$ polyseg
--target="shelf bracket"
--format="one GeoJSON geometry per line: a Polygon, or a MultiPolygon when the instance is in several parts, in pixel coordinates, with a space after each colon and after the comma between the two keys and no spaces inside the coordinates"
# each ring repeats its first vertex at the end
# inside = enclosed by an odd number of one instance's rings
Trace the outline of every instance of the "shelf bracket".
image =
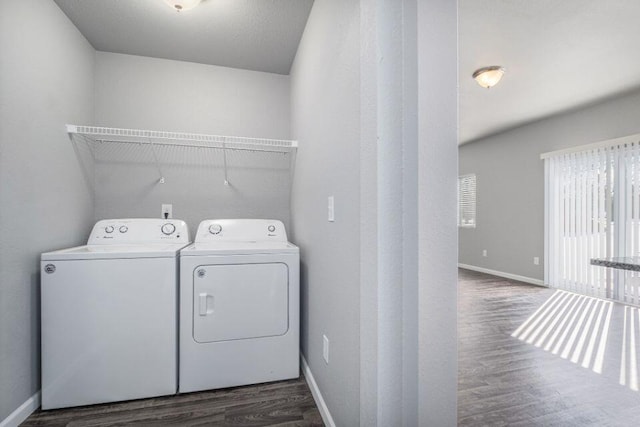
{"type": "Polygon", "coordinates": [[[158,181],[159,184],[164,184],[165,182],[165,178],[160,165],[155,148],[153,141],[149,137],[149,142],[153,155],[156,167],[158,171],[160,177],[158,181]]]}
{"type": "Polygon", "coordinates": [[[228,179],[227,159],[226,138],[223,138],[222,141],[223,152],[224,170],[224,183],[225,187],[230,185],[228,179]]]}

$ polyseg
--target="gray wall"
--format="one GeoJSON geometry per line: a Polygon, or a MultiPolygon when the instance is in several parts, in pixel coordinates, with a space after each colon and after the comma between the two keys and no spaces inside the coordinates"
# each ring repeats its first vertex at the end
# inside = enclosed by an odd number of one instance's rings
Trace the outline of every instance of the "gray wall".
{"type": "Polygon", "coordinates": [[[359,212],[360,179],[359,172],[359,78],[359,2],[355,0],[315,0],[291,73],[292,101],[292,136],[300,141],[292,197],[292,221],[293,241],[301,247],[301,347],[337,425],[358,425],[359,415],[359,212]],[[327,222],[327,196],[335,196],[335,222],[327,222]],[[326,365],[322,357],[322,334],[330,339],[330,363],[326,365]]]}
{"type": "Polygon", "coordinates": [[[87,154],[80,148],[76,152],[65,131],[64,124],[76,122],[90,123],[93,119],[94,50],[52,1],[24,0],[18,2],[0,1],[0,237],[0,364],[0,421],[6,417],[40,389],[40,352],[39,257],[41,252],[81,244],[87,239],[93,219],[93,212],[90,188],[86,180],[92,171],[82,171],[77,157],[87,154]]]}
{"type": "Polygon", "coordinates": [[[640,132],[640,92],[635,92],[575,111],[555,116],[461,146],[459,150],[459,174],[475,173],[477,177],[477,227],[473,229],[460,228],[459,233],[459,262],[532,278],[543,280],[544,238],[544,164],[540,157],[541,153],[633,134],[640,132]],[[533,259],[540,256],[540,266],[533,265],[533,259]],[[487,257],[482,256],[482,249],[487,249],[487,257]]]}
{"type": "Polygon", "coordinates": [[[301,141],[292,198],[293,237],[302,249],[302,349],[337,425],[419,425],[452,426],[456,424],[456,260],[457,92],[457,17],[456,2],[443,0],[388,2],[316,0],[292,70],[292,135],[301,141]],[[326,222],[327,199],[332,194],[336,200],[336,222],[326,222]],[[322,361],[322,334],[331,340],[330,364],[322,361]],[[429,83],[435,80],[441,82],[436,89],[429,83]]]}
{"type": "Polygon", "coordinates": [[[448,0],[419,0],[417,6],[418,92],[418,173],[417,177],[418,217],[418,298],[419,316],[418,324],[419,426],[456,426],[457,422],[457,280],[456,256],[457,252],[456,213],[457,199],[456,190],[458,153],[456,145],[458,138],[457,67],[457,2],[448,0]]]}
{"type": "MultiPolygon", "coordinates": [[[[115,127],[282,139],[290,139],[290,93],[288,76],[176,61],[101,52],[96,53],[96,125],[115,127]]],[[[96,149],[95,197],[96,219],[115,217],[158,217],[162,203],[172,203],[174,217],[187,220],[193,234],[200,220],[208,218],[242,217],[279,219],[289,225],[290,159],[288,155],[244,152],[228,152],[228,175],[231,186],[224,186],[223,158],[220,150],[201,150],[157,147],[156,152],[166,184],[158,184],[159,173],[155,165],[153,152],[147,147],[104,144],[96,149]]]]}

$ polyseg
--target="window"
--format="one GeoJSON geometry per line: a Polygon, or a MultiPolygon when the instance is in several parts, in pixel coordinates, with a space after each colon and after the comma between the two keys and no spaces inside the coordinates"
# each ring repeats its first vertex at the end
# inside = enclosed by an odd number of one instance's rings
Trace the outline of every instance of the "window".
{"type": "Polygon", "coordinates": [[[458,227],[475,228],[476,226],[476,174],[469,174],[458,177],[458,227]]]}
{"type": "Polygon", "coordinates": [[[631,280],[618,279],[603,267],[590,266],[590,259],[626,256],[637,256],[640,252],[640,143],[640,135],[613,141],[595,144],[591,148],[567,152],[563,151],[545,154],[545,250],[547,258],[545,265],[545,281],[549,286],[600,297],[617,299],[634,304],[640,304],[640,281],[632,274],[627,275],[631,280]]]}

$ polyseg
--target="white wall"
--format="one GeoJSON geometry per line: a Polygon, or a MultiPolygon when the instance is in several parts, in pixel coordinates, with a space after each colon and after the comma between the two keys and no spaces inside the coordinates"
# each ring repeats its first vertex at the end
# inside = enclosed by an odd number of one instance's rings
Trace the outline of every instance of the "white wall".
{"type": "Polygon", "coordinates": [[[0,237],[0,365],[0,422],[40,389],[40,287],[39,258],[41,252],[81,244],[86,240],[93,220],[93,212],[89,180],[92,170],[83,171],[77,157],[86,154],[80,146],[76,152],[65,131],[64,124],[70,122],[90,123],[93,119],[93,98],[94,50],[52,1],[24,0],[17,2],[0,1],[0,237]]]}
{"type": "MultiPolygon", "coordinates": [[[[102,126],[265,138],[286,139],[290,138],[290,93],[288,76],[176,61],[101,52],[96,53],[96,125],[102,126]]],[[[187,221],[193,234],[200,220],[208,218],[276,218],[289,224],[291,175],[289,157],[279,154],[228,152],[229,187],[224,186],[223,156],[219,150],[170,149],[158,147],[156,152],[166,184],[157,184],[159,173],[155,165],[153,152],[147,147],[136,147],[111,144],[97,148],[95,189],[96,199],[96,218],[159,216],[161,203],[172,203],[174,216],[187,221]]]]}
{"type": "Polygon", "coordinates": [[[542,280],[544,276],[544,163],[540,158],[541,153],[610,139],[640,132],[640,91],[571,112],[555,116],[461,146],[459,150],[459,164],[460,174],[475,173],[477,178],[477,227],[473,229],[461,228],[459,236],[459,262],[476,266],[542,280]],[[540,257],[540,265],[533,265],[533,257],[540,257]],[[482,256],[482,249],[487,249],[487,257],[482,256]]]}
{"type": "Polygon", "coordinates": [[[103,52],[96,52],[96,125],[119,127],[267,138],[286,139],[290,136],[289,76],[179,61],[103,52]]]}
{"type": "Polygon", "coordinates": [[[302,348],[337,425],[419,425],[452,426],[456,424],[456,267],[457,85],[457,3],[445,0],[389,2],[316,0],[294,64],[292,75],[292,135],[301,141],[294,185],[292,210],[294,239],[302,246],[302,348]],[[326,199],[330,194],[336,196],[336,223],[326,221],[326,199]],[[322,333],[331,338],[331,358],[328,366],[322,359],[322,333]],[[433,80],[441,82],[436,89],[430,85],[433,80]]]}
{"type": "Polygon", "coordinates": [[[359,425],[359,311],[360,189],[359,160],[360,125],[359,94],[360,77],[359,60],[359,0],[315,0],[291,73],[292,103],[292,137],[300,141],[297,159],[292,199],[292,221],[293,241],[301,246],[301,347],[337,425],[359,425]],[[322,358],[322,337],[324,333],[330,339],[330,364],[326,364],[322,358]],[[327,196],[335,196],[335,222],[327,222],[327,196]]]}

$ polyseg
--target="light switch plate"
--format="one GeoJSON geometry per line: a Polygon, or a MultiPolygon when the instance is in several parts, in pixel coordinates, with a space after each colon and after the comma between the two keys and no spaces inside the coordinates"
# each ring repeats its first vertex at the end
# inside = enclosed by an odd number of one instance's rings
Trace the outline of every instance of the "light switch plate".
{"type": "Polygon", "coordinates": [[[334,201],[334,196],[329,196],[328,199],[328,221],[330,222],[334,222],[335,220],[334,201]]]}
{"type": "Polygon", "coordinates": [[[323,335],[323,358],[328,365],[329,363],[329,340],[326,335],[323,335]]]}

